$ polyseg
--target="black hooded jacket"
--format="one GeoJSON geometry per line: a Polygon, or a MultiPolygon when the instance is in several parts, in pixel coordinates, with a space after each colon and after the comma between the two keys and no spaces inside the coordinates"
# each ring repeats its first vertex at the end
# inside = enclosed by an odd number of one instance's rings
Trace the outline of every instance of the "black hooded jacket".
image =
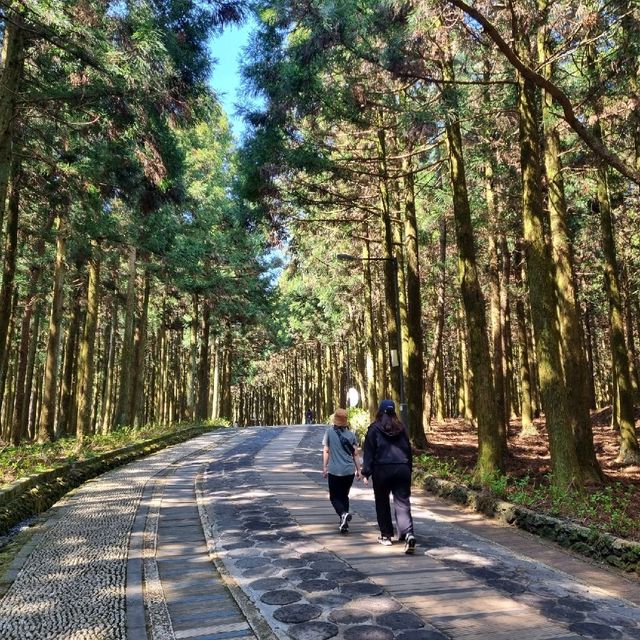
{"type": "Polygon", "coordinates": [[[363,449],[363,460],[362,473],[365,478],[371,476],[376,465],[399,464],[407,464],[411,470],[412,464],[412,451],[407,431],[403,424],[387,415],[384,415],[369,426],[365,439],[363,449]]]}

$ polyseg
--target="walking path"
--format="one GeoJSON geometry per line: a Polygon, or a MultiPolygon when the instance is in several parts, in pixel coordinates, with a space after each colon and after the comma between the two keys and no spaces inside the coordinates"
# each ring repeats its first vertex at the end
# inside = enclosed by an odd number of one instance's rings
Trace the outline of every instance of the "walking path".
{"type": "Polygon", "coordinates": [[[353,517],[349,535],[340,535],[320,472],[321,426],[220,430],[169,449],[90,481],[56,506],[45,526],[15,560],[10,577],[14,582],[0,602],[0,638],[140,640],[208,639],[381,640],[508,640],[525,637],[529,640],[577,640],[581,638],[640,640],[640,583],[592,565],[530,535],[497,525],[419,492],[412,499],[418,546],[415,556],[404,556],[402,544],[386,547],[375,544],[377,530],[371,489],[358,484],[352,492],[353,517]]]}

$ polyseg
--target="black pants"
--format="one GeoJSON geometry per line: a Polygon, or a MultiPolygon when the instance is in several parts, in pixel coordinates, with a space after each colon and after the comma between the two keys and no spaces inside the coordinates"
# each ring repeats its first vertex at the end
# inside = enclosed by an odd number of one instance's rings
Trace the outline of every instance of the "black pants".
{"type": "Polygon", "coordinates": [[[393,526],[390,503],[390,494],[393,495],[395,517],[398,535],[401,540],[409,533],[413,534],[413,523],[410,504],[411,486],[411,471],[408,465],[404,464],[375,465],[372,476],[377,520],[382,536],[393,537],[393,526]]]}
{"type": "Polygon", "coordinates": [[[354,480],[354,474],[343,476],[328,474],[328,484],[330,501],[339,517],[344,513],[349,511],[349,493],[354,480]]]}

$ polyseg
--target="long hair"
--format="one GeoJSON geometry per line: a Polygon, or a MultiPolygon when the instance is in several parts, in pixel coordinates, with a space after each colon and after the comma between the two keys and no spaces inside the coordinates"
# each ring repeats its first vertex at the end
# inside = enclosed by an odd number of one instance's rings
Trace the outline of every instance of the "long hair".
{"type": "Polygon", "coordinates": [[[384,411],[378,411],[376,415],[376,422],[380,423],[384,427],[388,425],[392,425],[397,428],[406,429],[405,425],[402,422],[398,417],[396,413],[389,414],[384,411]]]}

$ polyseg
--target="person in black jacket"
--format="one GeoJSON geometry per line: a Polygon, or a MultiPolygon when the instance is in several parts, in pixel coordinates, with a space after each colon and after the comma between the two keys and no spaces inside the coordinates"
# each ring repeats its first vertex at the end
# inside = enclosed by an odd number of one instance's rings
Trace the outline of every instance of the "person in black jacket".
{"type": "Polygon", "coordinates": [[[364,441],[362,475],[367,483],[369,477],[372,477],[377,520],[380,530],[379,543],[388,546],[392,544],[393,530],[390,501],[390,493],[393,497],[398,540],[405,542],[405,553],[410,554],[414,553],[416,544],[414,533],[410,502],[412,465],[412,451],[406,427],[397,417],[394,402],[388,399],[381,402],[375,420],[369,427],[364,441]]]}

